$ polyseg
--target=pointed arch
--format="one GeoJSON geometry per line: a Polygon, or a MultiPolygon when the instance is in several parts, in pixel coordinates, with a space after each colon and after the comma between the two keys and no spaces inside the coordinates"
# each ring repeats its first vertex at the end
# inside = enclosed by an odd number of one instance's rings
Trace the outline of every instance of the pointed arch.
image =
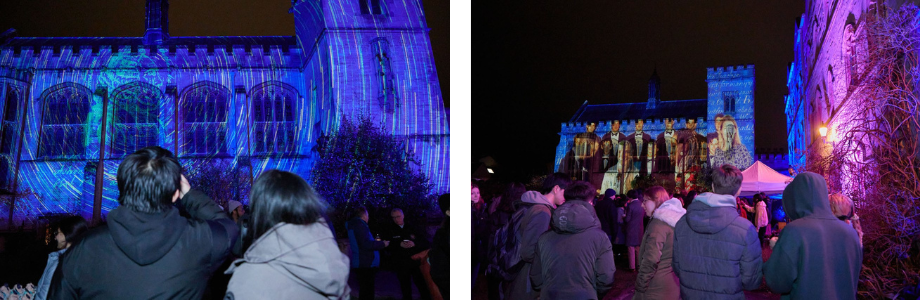
{"type": "Polygon", "coordinates": [[[162,91],[149,83],[136,81],[117,87],[112,94],[112,101],[114,109],[114,120],[110,145],[112,157],[121,157],[144,147],[158,145],[159,126],[158,125],[160,104],[165,97],[162,91]]]}
{"type": "Polygon", "coordinates": [[[251,115],[253,130],[252,141],[252,153],[256,155],[281,154],[291,154],[296,151],[297,129],[296,122],[298,109],[297,105],[299,94],[297,90],[289,84],[277,81],[269,81],[258,84],[251,89],[251,115]]]}
{"type": "Polygon", "coordinates": [[[76,83],[68,82],[55,85],[46,89],[41,95],[42,107],[41,131],[39,141],[38,156],[46,158],[81,158],[85,155],[86,137],[88,130],[88,117],[90,109],[90,98],[92,94],[91,89],[76,83]]]}
{"type": "Polygon", "coordinates": [[[227,121],[229,106],[230,90],[224,86],[210,81],[200,81],[185,88],[182,93],[179,112],[180,124],[179,135],[180,151],[184,155],[218,155],[227,154],[227,121]]]}

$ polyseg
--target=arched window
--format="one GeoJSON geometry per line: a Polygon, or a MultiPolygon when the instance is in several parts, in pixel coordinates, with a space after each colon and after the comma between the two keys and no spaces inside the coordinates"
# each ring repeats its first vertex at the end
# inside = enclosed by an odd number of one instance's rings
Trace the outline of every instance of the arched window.
{"type": "Polygon", "coordinates": [[[843,42],[843,51],[845,58],[848,87],[855,87],[858,73],[858,67],[855,34],[855,29],[851,23],[845,26],[843,42]]]}
{"type": "Polygon", "coordinates": [[[296,151],[295,139],[296,135],[295,117],[297,92],[292,86],[278,82],[267,82],[258,85],[252,89],[252,112],[253,127],[252,148],[253,154],[259,155],[274,154],[278,153],[283,154],[292,153],[296,151]]]}
{"type": "Polygon", "coordinates": [[[361,14],[371,14],[378,15],[382,14],[382,10],[380,0],[359,0],[359,4],[361,7],[361,14]]]}
{"type": "Polygon", "coordinates": [[[0,125],[0,154],[11,154],[16,140],[15,137],[19,127],[18,117],[21,97],[19,89],[11,83],[5,82],[0,82],[0,98],[3,102],[3,110],[2,119],[0,125]]]}
{"type": "Polygon", "coordinates": [[[159,104],[164,95],[154,86],[147,83],[134,82],[119,87],[113,92],[114,114],[114,121],[111,145],[111,152],[113,157],[121,157],[144,147],[158,145],[158,130],[159,104]]]}
{"type": "Polygon", "coordinates": [[[72,83],[62,83],[47,89],[41,97],[43,104],[41,136],[39,146],[39,156],[53,158],[81,158],[85,152],[87,128],[87,118],[89,114],[91,91],[84,86],[72,83]]]}
{"type": "Polygon", "coordinates": [[[388,51],[388,41],[384,38],[376,38],[371,43],[372,48],[374,55],[374,62],[376,66],[376,80],[378,84],[378,103],[386,112],[390,113],[394,112],[396,107],[399,107],[397,93],[395,88],[394,75],[390,65],[390,59],[388,51]]]}
{"type": "Polygon", "coordinates": [[[229,93],[228,89],[214,82],[205,81],[194,84],[186,89],[182,96],[181,109],[182,126],[179,133],[181,138],[181,148],[184,154],[191,155],[210,155],[227,153],[227,117],[229,93]]]}

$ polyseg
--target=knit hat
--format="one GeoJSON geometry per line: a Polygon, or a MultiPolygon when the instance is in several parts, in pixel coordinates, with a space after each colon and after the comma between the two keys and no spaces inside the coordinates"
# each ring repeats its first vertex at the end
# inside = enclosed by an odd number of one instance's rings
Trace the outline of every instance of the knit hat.
{"type": "Polygon", "coordinates": [[[227,211],[228,213],[232,213],[237,207],[242,206],[242,203],[239,202],[234,200],[231,200],[227,202],[227,211]]]}
{"type": "Polygon", "coordinates": [[[605,191],[604,198],[607,199],[611,199],[611,197],[616,195],[616,191],[613,189],[608,189],[605,191]]]}

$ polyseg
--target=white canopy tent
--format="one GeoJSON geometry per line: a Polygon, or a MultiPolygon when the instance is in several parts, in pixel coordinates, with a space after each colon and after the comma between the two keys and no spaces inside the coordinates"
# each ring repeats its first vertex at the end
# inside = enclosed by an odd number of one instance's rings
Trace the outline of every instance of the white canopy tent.
{"type": "Polygon", "coordinates": [[[742,172],[744,178],[742,183],[740,196],[750,196],[762,192],[768,195],[782,193],[785,188],[792,178],[784,175],[776,171],[759,161],[756,161],[753,165],[742,172]]]}

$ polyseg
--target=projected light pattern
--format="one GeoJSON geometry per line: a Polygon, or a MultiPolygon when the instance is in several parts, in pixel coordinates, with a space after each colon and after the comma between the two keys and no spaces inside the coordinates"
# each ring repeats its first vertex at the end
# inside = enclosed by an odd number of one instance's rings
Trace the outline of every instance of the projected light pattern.
{"type": "MultiPolygon", "coordinates": [[[[435,192],[447,192],[449,179],[449,137],[447,121],[421,7],[415,2],[386,3],[375,16],[361,15],[358,1],[294,1],[293,6],[297,37],[170,37],[157,44],[145,44],[143,38],[16,38],[0,42],[0,112],[4,112],[0,136],[0,187],[17,191],[20,195],[15,203],[13,223],[17,226],[47,214],[74,213],[92,218],[97,184],[102,185],[101,216],[117,206],[116,169],[124,156],[143,146],[158,145],[175,152],[189,175],[211,166],[225,168],[242,186],[266,169],[288,170],[307,178],[317,156],[313,150],[319,137],[331,134],[343,118],[369,115],[395,136],[408,139],[406,151],[414,154],[420,163],[412,165],[429,176],[435,192]],[[96,179],[101,166],[101,183],[96,179]]],[[[9,205],[0,207],[0,228],[6,227],[9,205]]],[[[232,195],[247,204],[245,192],[232,195]]],[[[214,199],[221,203],[232,199],[214,199]]]]}

